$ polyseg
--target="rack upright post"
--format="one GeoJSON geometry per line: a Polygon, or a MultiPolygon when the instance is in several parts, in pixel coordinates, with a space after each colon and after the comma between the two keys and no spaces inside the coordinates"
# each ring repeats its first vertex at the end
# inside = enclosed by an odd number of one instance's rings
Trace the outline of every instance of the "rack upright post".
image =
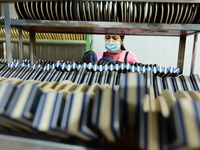
{"type": "Polygon", "coordinates": [[[4,8],[5,24],[6,40],[6,51],[5,51],[7,62],[8,64],[12,62],[12,57],[11,42],[11,30],[10,19],[9,4],[10,3],[4,3],[4,8]]]}
{"type": "Polygon", "coordinates": [[[18,29],[19,37],[19,57],[20,63],[22,63],[24,58],[23,48],[22,35],[22,29],[18,29]]]}
{"type": "Polygon", "coordinates": [[[198,35],[197,32],[194,36],[193,48],[191,61],[191,65],[190,74],[193,74],[194,73],[195,61],[196,57],[196,53],[198,41],[198,35]]]}
{"type": "Polygon", "coordinates": [[[180,37],[179,46],[178,58],[177,63],[177,68],[180,68],[181,71],[183,71],[184,60],[185,52],[186,38],[186,36],[182,36],[180,37]]]}
{"type": "Polygon", "coordinates": [[[28,33],[30,34],[30,62],[32,66],[36,61],[36,44],[35,33],[33,32],[28,33]]]}

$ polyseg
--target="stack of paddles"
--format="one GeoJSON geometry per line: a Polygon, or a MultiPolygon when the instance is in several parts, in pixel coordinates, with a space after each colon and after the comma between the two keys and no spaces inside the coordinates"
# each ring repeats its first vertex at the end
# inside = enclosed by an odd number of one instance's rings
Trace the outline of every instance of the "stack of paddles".
{"type": "Polygon", "coordinates": [[[178,77],[165,77],[153,76],[151,72],[147,72],[145,76],[146,92],[143,101],[143,110],[140,115],[140,149],[151,149],[155,150],[164,149],[200,149],[200,110],[200,80],[199,75],[195,74],[188,76],[181,75],[178,77]]]}
{"type": "Polygon", "coordinates": [[[48,134],[64,138],[75,136],[85,140],[91,140],[96,139],[100,136],[99,132],[106,133],[105,130],[109,130],[111,123],[114,131],[110,131],[111,136],[107,134],[104,136],[113,141],[119,138],[119,115],[115,115],[119,113],[119,99],[115,96],[112,95],[118,91],[118,85],[113,90],[109,84],[101,85],[97,83],[90,86],[86,84],[81,84],[79,85],[68,80],[60,82],[43,82],[32,80],[23,80],[15,78],[1,78],[0,87],[1,87],[0,96],[1,96],[0,103],[1,108],[0,125],[9,129],[17,131],[25,130],[25,131],[33,133],[40,132],[44,132],[48,134]],[[96,91],[101,92],[103,98],[97,100],[95,96],[96,91]],[[107,124],[104,125],[105,122],[104,117],[105,113],[108,117],[107,120],[107,124]],[[114,107],[110,113],[109,110],[112,105],[114,107]],[[102,105],[100,108],[99,106],[102,100],[102,105]],[[116,123],[118,124],[117,126],[113,125],[116,123]],[[116,132],[118,133],[117,135],[113,134],[116,132]],[[114,122],[111,122],[111,117],[114,122]],[[105,108],[108,112],[106,114],[105,108]],[[99,118],[99,120],[95,119],[99,118]]]}
{"type": "Polygon", "coordinates": [[[127,69],[115,70],[106,70],[105,67],[114,67],[112,66],[98,66],[101,70],[97,70],[97,64],[80,64],[70,63],[66,66],[57,64],[47,65],[45,71],[43,67],[37,67],[37,71],[27,65],[21,66],[15,65],[19,68],[15,69],[2,63],[0,70],[0,74],[4,76],[0,78],[0,127],[8,129],[12,131],[38,135],[45,134],[63,139],[79,139],[83,141],[98,142],[104,145],[112,143],[113,148],[132,149],[130,148],[155,150],[164,149],[200,149],[200,82],[199,75],[195,74],[188,76],[178,75],[172,71],[164,71],[168,69],[157,68],[149,69],[149,66],[144,68],[139,64],[139,70],[146,70],[144,71],[130,71],[131,65],[121,65],[127,69]],[[42,80],[39,78],[51,78],[52,74],[61,73],[73,75],[73,71],[77,73],[73,80],[42,80]],[[92,76],[94,82],[82,82],[90,79],[87,76],[92,76]],[[20,70],[26,70],[30,70],[26,73],[26,79],[20,70]],[[24,77],[22,78],[17,78],[14,73],[24,77]],[[118,77],[120,80],[118,84],[114,83],[118,77]],[[114,78],[109,80],[114,73],[114,78]],[[99,75],[100,80],[96,82],[99,75]]]}
{"type": "Polygon", "coordinates": [[[168,68],[164,67],[160,67],[156,65],[134,64],[123,64],[125,63],[117,64],[103,65],[81,63],[71,62],[64,62],[58,61],[56,64],[52,61],[48,61],[38,60],[36,64],[32,66],[30,65],[28,60],[24,61],[21,65],[17,60],[7,65],[4,61],[0,65],[0,76],[7,78],[18,78],[24,80],[34,80],[46,82],[58,82],[66,80],[69,80],[73,82],[78,84],[85,83],[89,85],[93,85],[95,83],[99,83],[100,85],[107,84],[111,85],[112,89],[116,85],[120,85],[120,81],[127,72],[137,72],[144,73],[148,71],[152,71],[154,75],[163,77],[170,76],[177,76],[180,72],[178,68],[174,68],[170,67],[168,68]]]}
{"type": "MultiPolygon", "coordinates": [[[[44,82],[32,80],[24,80],[13,78],[1,78],[0,87],[1,87],[0,96],[0,105],[1,113],[0,120],[0,125],[14,131],[22,131],[34,134],[44,133],[62,138],[69,138],[74,137],[89,141],[105,139],[104,141],[115,142],[123,148],[154,149],[175,149],[179,148],[200,149],[200,110],[200,95],[199,91],[190,90],[186,91],[177,90],[175,93],[169,89],[164,89],[156,98],[154,85],[147,85],[147,79],[142,73],[130,72],[123,76],[121,83],[113,88],[107,84],[101,85],[97,83],[90,86],[87,84],[77,84],[67,80],[59,82],[44,82]]],[[[199,88],[200,82],[198,75],[193,75],[194,82],[199,88]]]]}

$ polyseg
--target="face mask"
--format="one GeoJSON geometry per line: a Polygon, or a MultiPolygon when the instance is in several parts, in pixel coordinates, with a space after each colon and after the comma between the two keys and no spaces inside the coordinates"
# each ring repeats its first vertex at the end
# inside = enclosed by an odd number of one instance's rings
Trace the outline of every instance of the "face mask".
{"type": "Polygon", "coordinates": [[[105,47],[108,52],[112,53],[116,53],[120,48],[121,47],[120,42],[105,42],[105,47]]]}

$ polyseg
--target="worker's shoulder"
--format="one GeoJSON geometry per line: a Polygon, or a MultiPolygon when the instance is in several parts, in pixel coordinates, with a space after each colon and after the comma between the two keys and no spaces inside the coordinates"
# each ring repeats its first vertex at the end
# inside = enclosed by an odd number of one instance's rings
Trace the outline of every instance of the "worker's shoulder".
{"type": "Polygon", "coordinates": [[[105,52],[101,52],[97,53],[97,56],[103,56],[103,53],[105,52]]]}
{"type": "Polygon", "coordinates": [[[128,52],[128,56],[132,57],[136,57],[136,54],[132,52],[128,51],[123,52],[125,53],[128,52]]]}
{"type": "Polygon", "coordinates": [[[98,60],[102,58],[103,57],[103,53],[105,52],[101,52],[97,53],[97,56],[98,60]]]}

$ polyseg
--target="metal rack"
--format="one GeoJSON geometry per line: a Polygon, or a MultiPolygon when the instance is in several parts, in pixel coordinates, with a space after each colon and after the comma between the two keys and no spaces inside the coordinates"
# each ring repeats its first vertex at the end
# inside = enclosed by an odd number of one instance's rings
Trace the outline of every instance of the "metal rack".
{"type": "MultiPolygon", "coordinates": [[[[99,22],[93,21],[89,22],[83,21],[62,21],[40,20],[21,20],[23,19],[15,20],[10,19],[8,8],[8,2],[21,2],[26,1],[24,0],[0,0],[0,2],[4,2],[5,19],[6,37],[6,50],[8,63],[12,61],[12,56],[10,43],[11,43],[10,31],[11,27],[19,28],[19,31],[24,30],[30,32],[30,57],[31,63],[34,63],[36,58],[35,55],[35,45],[36,41],[35,37],[35,33],[39,32],[60,33],[66,33],[66,32],[70,33],[93,34],[115,34],[136,35],[140,35],[149,36],[147,35],[156,36],[176,36],[180,37],[178,58],[177,67],[182,70],[184,61],[186,39],[187,35],[195,34],[193,46],[193,55],[195,59],[196,48],[198,36],[197,35],[200,31],[200,24],[159,24],[137,23],[132,23],[110,22],[99,22]]],[[[190,3],[200,3],[200,0],[175,0],[177,1],[171,0],[136,0],[134,1],[146,2],[177,2],[181,3],[185,2],[190,3]]],[[[41,146],[40,142],[33,140],[29,141],[25,140],[25,145],[29,144],[34,145],[41,146]]],[[[11,137],[0,136],[0,138],[8,140],[13,143],[13,141],[17,141],[19,139],[16,137],[9,138],[11,137]]],[[[71,147],[65,146],[54,143],[58,146],[57,149],[66,149],[74,149],[71,147]]],[[[194,58],[191,63],[192,63],[191,72],[192,74],[194,67],[194,58]]],[[[44,149],[48,149],[48,144],[43,142],[44,149]]],[[[19,44],[20,42],[22,46],[22,38],[20,33],[19,40],[19,44]]],[[[75,147],[81,149],[88,149],[81,147],[75,147]]],[[[46,1],[44,0],[33,0],[35,1],[46,1]]],[[[128,1],[132,1],[134,0],[125,0],[128,1]]],[[[32,0],[25,0],[27,1],[32,1],[32,0]]],[[[121,0],[114,0],[119,1],[121,0]]]]}
{"type": "MultiPolygon", "coordinates": [[[[63,44],[82,45],[86,45],[87,39],[86,41],[87,35],[81,34],[76,34],[54,33],[36,33],[36,43],[47,44],[63,44]]],[[[13,43],[17,43],[19,40],[19,34],[18,29],[14,28],[11,28],[11,40],[13,43]]],[[[0,30],[0,42],[4,42],[6,41],[5,26],[3,25],[1,25],[0,30]]],[[[23,31],[22,32],[23,43],[29,43],[29,32],[23,31]]]]}
{"type": "MultiPolygon", "coordinates": [[[[13,27],[30,32],[30,56],[32,65],[36,61],[35,58],[35,33],[43,33],[47,32],[52,33],[70,33],[93,34],[121,34],[128,35],[161,36],[176,36],[180,37],[179,49],[177,67],[183,70],[184,56],[185,50],[186,36],[193,34],[195,35],[194,41],[193,52],[193,56],[195,56],[196,50],[197,33],[200,32],[200,24],[163,24],[155,23],[157,24],[145,23],[133,23],[113,22],[81,21],[63,21],[43,20],[39,20],[7,19],[9,16],[8,7],[8,3],[4,3],[5,18],[6,37],[6,51],[8,63],[12,61],[11,47],[10,46],[11,41],[10,32],[10,28],[13,27]]],[[[173,0],[161,0],[134,0],[141,2],[173,2],[173,0]]],[[[10,0],[6,1],[4,0],[0,0],[0,2],[21,2],[25,0],[10,0]]],[[[188,3],[200,3],[200,0],[192,0],[188,3]]],[[[187,0],[176,0],[175,2],[179,2],[179,3],[188,2],[187,0]]],[[[194,67],[194,62],[191,62],[191,74],[194,67]]],[[[22,40],[19,40],[19,43],[22,43],[22,40]]],[[[19,39],[23,39],[20,36],[19,39]]],[[[131,1],[133,0],[126,0],[131,1]]],[[[194,59],[191,60],[194,61],[194,59]]],[[[30,1],[32,0],[27,0],[30,1]]]]}
{"type": "MultiPolygon", "coordinates": [[[[51,40],[36,40],[36,32],[39,33],[67,33],[67,32],[49,32],[44,29],[42,29],[44,30],[39,32],[37,31],[33,31],[24,29],[15,25],[15,23],[12,23],[15,19],[11,19],[10,16],[9,7],[9,3],[4,3],[5,24],[5,28],[6,38],[4,39],[0,39],[1,42],[2,40],[6,41],[6,58],[8,63],[10,63],[12,60],[11,42],[12,41],[16,42],[18,40],[14,39],[11,39],[11,27],[18,28],[19,36],[19,54],[19,58],[21,62],[23,59],[23,42],[27,42],[27,40],[24,40],[22,37],[22,30],[25,30],[29,32],[30,33],[29,40],[28,40],[30,44],[30,60],[31,64],[34,64],[36,61],[36,42],[40,42],[47,43],[51,40]]],[[[88,49],[89,47],[91,38],[90,35],[86,35],[86,40],[84,41],[68,41],[69,44],[82,44],[86,45],[86,51],[90,50],[88,49]]],[[[57,43],[61,44],[65,43],[61,40],[57,40],[51,43],[57,43]]],[[[17,20],[18,23],[23,20],[19,19],[16,19],[17,20]]],[[[0,2],[1,4],[1,0],[0,2]]],[[[25,21],[27,21],[26,19],[25,21]]],[[[55,25],[54,23],[53,25],[55,25]]],[[[76,33],[78,33],[77,31],[76,33]]]]}
{"type": "MultiPolygon", "coordinates": [[[[47,150],[81,150],[86,150],[86,148],[81,146],[66,144],[59,143],[53,142],[43,141],[35,139],[30,139],[19,137],[5,135],[1,134],[3,135],[0,135],[0,141],[1,149],[5,150],[8,149],[12,150],[14,149],[27,150],[27,149],[32,150],[38,149],[47,150]],[[13,144],[10,144],[11,143],[13,144]]],[[[87,150],[93,150],[88,148],[87,150]]]]}
{"type": "MultiPolygon", "coordinates": [[[[179,36],[180,40],[177,67],[183,70],[184,56],[185,50],[186,36],[188,35],[195,34],[194,43],[195,44],[196,44],[197,37],[196,37],[198,32],[200,32],[200,25],[198,24],[159,24],[137,23],[132,23],[110,22],[97,22],[92,21],[88,22],[84,21],[56,21],[36,20],[11,20],[10,23],[11,26],[26,30],[32,33],[41,32],[46,32],[55,33],[53,32],[62,33],[66,32],[71,33],[94,34],[112,34],[135,35],[142,35],[149,36],[147,35],[156,36],[179,36]]],[[[196,46],[194,45],[194,49],[193,52],[195,53],[196,49],[195,51],[196,46]]],[[[194,61],[192,66],[191,70],[193,70],[194,65],[194,61]]],[[[31,61],[35,63],[35,60],[31,61]]],[[[35,36],[34,34],[33,37],[35,36]]]]}

